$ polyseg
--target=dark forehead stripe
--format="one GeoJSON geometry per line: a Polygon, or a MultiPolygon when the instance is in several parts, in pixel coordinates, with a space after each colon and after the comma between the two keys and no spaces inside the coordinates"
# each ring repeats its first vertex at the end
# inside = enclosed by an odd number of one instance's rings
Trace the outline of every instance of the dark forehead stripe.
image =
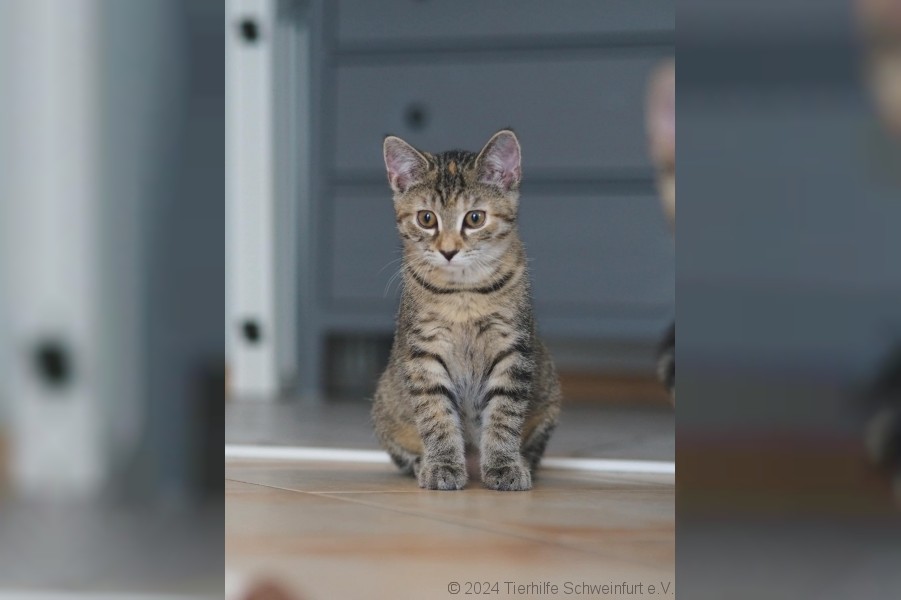
{"type": "Polygon", "coordinates": [[[460,150],[453,150],[432,156],[437,173],[435,184],[435,189],[442,204],[446,206],[449,199],[455,197],[465,186],[464,172],[471,168],[477,157],[476,153],[460,150]]]}

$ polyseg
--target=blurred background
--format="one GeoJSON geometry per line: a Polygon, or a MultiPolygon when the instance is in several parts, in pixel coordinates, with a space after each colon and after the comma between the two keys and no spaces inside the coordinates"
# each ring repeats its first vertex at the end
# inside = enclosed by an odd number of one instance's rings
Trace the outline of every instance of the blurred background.
{"type": "Polygon", "coordinates": [[[563,422],[550,448],[551,454],[672,460],[675,453],[672,411],[653,373],[656,343],[675,315],[674,244],[658,202],[644,124],[644,99],[651,70],[678,48],[683,214],[678,282],[683,304],[678,462],[680,588],[691,597],[886,598],[898,585],[899,345],[901,314],[898,52],[901,27],[897,0],[793,0],[776,3],[681,0],[678,39],[673,3],[662,0],[544,3],[387,1],[0,0],[0,468],[0,590],[100,590],[117,597],[132,591],[220,597],[223,537],[219,472],[224,418],[226,442],[374,448],[366,400],[387,357],[398,290],[391,280],[399,254],[380,152],[382,136],[391,132],[426,150],[477,149],[501,126],[516,128],[525,152],[521,232],[530,252],[538,320],[560,367],[566,399],[563,422]]]}
{"type": "Polygon", "coordinates": [[[645,98],[652,69],[674,52],[674,9],[671,1],[653,0],[567,3],[565,11],[544,2],[507,3],[457,2],[257,2],[234,0],[228,3],[227,285],[228,382],[227,441],[341,445],[340,429],[357,428],[361,434],[345,443],[375,448],[366,413],[375,382],[387,362],[399,292],[400,247],[380,145],[389,132],[424,150],[480,149],[496,130],[510,125],[523,145],[521,234],[529,252],[537,319],[562,374],[566,401],[613,406],[635,421],[636,435],[647,418],[656,423],[664,454],[672,455],[672,412],[655,374],[656,346],[674,317],[674,242],[658,199],[645,128],[645,98]]]}
{"type": "Polygon", "coordinates": [[[720,3],[686,0],[679,2],[678,98],[681,223],[677,285],[680,302],[681,393],[677,420],[678,573],[681,592],[693,598],[879,598],[898,590],[901,523],[898,512],[901,384],[901,236],[901,191],[898,118],[901,113],[901,4],[893,0],[754,2],[720,3]]]}
{"type": "Polygon", "coordinates": [[[1,0],[0,13],[0,387],[0,595],[18,597],[27,590],[45,598],[76,590],[88,597],[222,597],[222,448],[224,369],[224,205],[224,105],[223,6],[215,2],[171,0],[1,0]]]}

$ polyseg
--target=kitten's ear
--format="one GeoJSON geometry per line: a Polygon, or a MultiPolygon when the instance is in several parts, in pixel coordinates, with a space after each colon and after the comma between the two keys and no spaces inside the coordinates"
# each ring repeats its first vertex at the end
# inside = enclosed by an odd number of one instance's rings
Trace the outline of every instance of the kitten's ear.
{"type": "Polygon", "coordinates": [[[674,162],[675,158],[676,101],[675,84],[675,61],[666,61],[654,71],[651,77],[648,90],[646,113],[646,119],[652,157],[659,165],[674,162]]]}
{"type": "Polygon", "coordinates": [[[477,161],[479,182],[497,186],[506,191],[518,188],[521,180],[521,151],[519,142],[513,131],[505,129],[495,133],[479,154],[477,161]]]}
{"type": "Polygon", "coordinates": [[[403,192],[423,179],[428,167],[428,161],[421,153],[400,138],[393,136],[387,136],[384,141],[383,150],[389,184],[394,192],[403,192]]]}

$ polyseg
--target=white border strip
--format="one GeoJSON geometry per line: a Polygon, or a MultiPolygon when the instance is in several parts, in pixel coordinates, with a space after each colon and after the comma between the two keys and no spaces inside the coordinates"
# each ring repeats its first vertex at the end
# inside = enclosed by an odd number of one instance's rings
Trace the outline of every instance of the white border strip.
{"type": "Polygon", "coordinates": [[[675,463],[666,461],[611,459],[575,458],[548,458],[541,461],[541,466],[553,469],[600,472],[621,473],[662,474],[675,475],[675,463]]]}
{"type": "MultiPolygon", "coordinates": [[[[350,462],[376,464],[389,464],[390,460],[384,452],[376,450],[357,450],[337,448],[328,448],[231,444],[225,446],[225,459],[246,460],[326,461],[337,462],[350,462]]],[[[656,474],[675,475],[675,463],[670,461],[660,461],[578,458],[547,458],[542,461],[542,466],[553,469],[596,472],[656,474]]]]}
{"type": "Polygon", "coordinates": [[[225,459],[256,459],[302,461],[314,461],[318,460],[336,462],[352,462],[390,464],[390,458],[383,452],[371,450],[357,450],[338,448],[297,447],[287,446],[228,445],[227,445],[225,445],[225,459]]]}

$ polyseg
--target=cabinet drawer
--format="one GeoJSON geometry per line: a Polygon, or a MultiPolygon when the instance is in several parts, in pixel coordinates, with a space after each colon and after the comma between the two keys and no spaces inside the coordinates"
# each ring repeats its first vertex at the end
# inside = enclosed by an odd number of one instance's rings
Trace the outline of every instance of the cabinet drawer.
{"type": "Polygon", "coordinates": [[[511,38],[528,40],[530,44],[540,44],[543,37],[585,35],[612,33],[673,32],[675,27],[675,3],[671,0],[564,0],[557,2],[542,0],[455,0],[451,2],[420,0],[341,0],[338,5],[337,32],[339,45],[391,44],[426,45],[451,41],[459,43],[488,41],[493,44],[511,38]]]}
{"type": "Polygon", "coordinates": [[[520,235],[526,245],[533,284],[533,295],[538,312],[566,316],[642,316],[668,310],[675,304],[675,251],[673,241],[667,230],[658,199],[654,195],[610,194],[556,196],[552,194],[528,194],[523,197],[520,212],[520,235]]]}
{"type": "Polygon", "coordinates": [[[395,304],[400,283],[395,279],[390,289],[386,287],[390,279],[400,269],[400,242],[396,228],[391,192],[386,183],[383,189],[373,188],[340,194],[326,203],[328,230],[319,264],[326,265],[323,271],[327,292],[325,300],[329,305],[335,301],[342,303],[343,307],[364,312],[373,310],[390,311],[395,304]]]}
{"type": "MultiPolygon", "coordinates": [[[[522,199],[520,230],[527,247],[535,301],[539,314],[570,316],[639,316],[668,309],[674,302],[674,247],[665,227],[657,199],[651,195],[557,195],[546,193],[527,194],[522,199]]],[[[328,265],[330,302],[337,302],[345,308],[390,313],[394,310],[399,286],[396,280],[385,294],[386,286],[399,267],[400,246],[396,231],[390,193],[386,190],[340,193],[331,204],[330,235],[324,263],[328,265]]]]}
{"type": "Polygon", "coordinates": [[[524,178],[537,176],[598,175],[597,169],[649,171],[643,111],[648,74],[663,55],[658,56],[612,57],[584,57],[580,59],[440,65],[342,66],[337,73],[337,113],[333,160],[339,176],[382,177],[381,141],[386,133],[393,133],[430,152],[458,148],[478,150],[496,130],[509,125],[516,130],[522,142],[524,178]]]}

